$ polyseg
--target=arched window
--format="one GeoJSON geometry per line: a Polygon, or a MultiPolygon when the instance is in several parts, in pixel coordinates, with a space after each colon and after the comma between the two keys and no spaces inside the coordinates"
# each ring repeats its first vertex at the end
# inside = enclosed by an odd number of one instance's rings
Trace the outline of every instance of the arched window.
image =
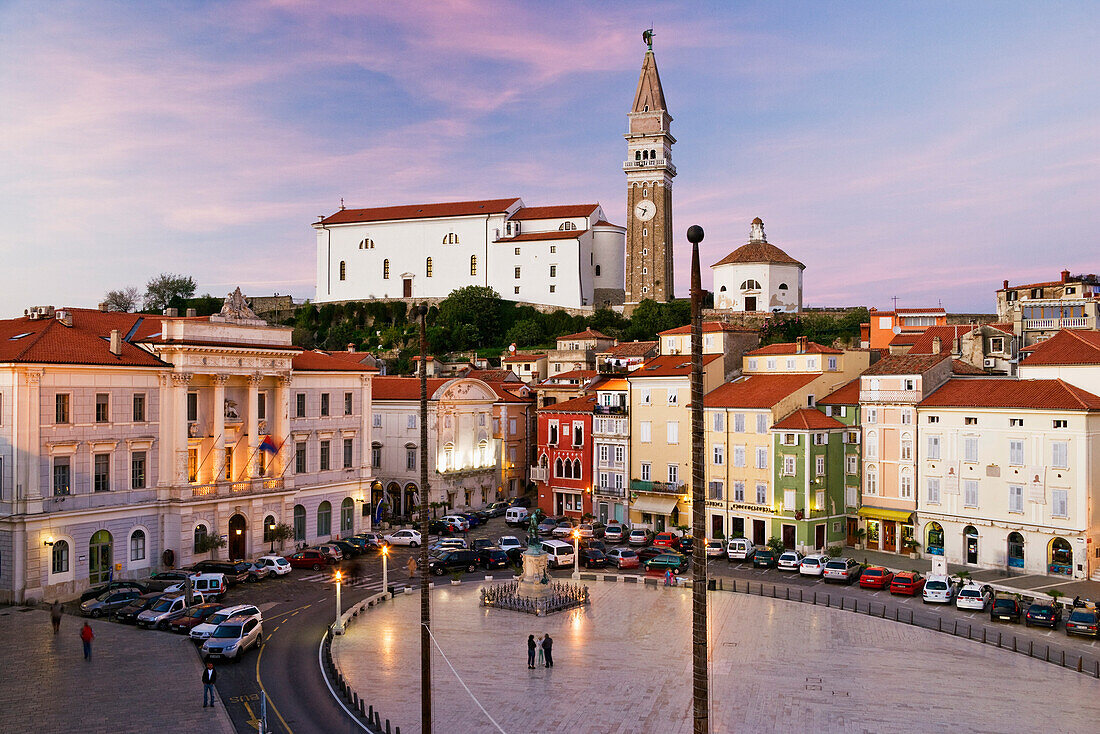
{"type": "Polygon", "coordinates": [[[59,540],[54,542],[52,549],[52,574],[59,574],[68,573],[70,566],[70,551],[68,542],[64,540],[59,540]]]}
{"type": "Polygon", "coordinates": [[[598,263],[597,265],[595,265],[594,273],[596,277],[600,277],[601,275],[601,267],[598,263]]]}
{"type": "Polygon", "coordinates": [[[207,525],[199,523],[195,528],[193,534],[193,552],[198,553],[203,551],[199,549],[203,546],[205,537],[208,533],[207,525]]]}
{"type": "Polygon", "coordinates": [[[264,518],[263,525],[263,543],[272,543],[274,540],[274,527],[276,524],[275,519],[273,515],[269,515],[264,518]]]}
{"type": "Polygon", "coordinates": [[[346,280],[346,261],[340,261],[339,266],[339,280],[343,281],[346,280]]]}
{"type": "Polygon", "coordinates": [[[490,458],[489,445],[488,440],[481,440],[478,445],[478,459],[480,467],[489,465],[490,458]]]}
{"type": "Polygon", "coordinates": [[[332,510],[331,503],[326,500],[321,502],[317,510],[317,536],[326,536],[331,534],[331,518],[332,510]]]}
{"type": "Polygon", "coordinates": [[[649,153],[647,150],[643,150],[645,151],[642,151],[642,159],[644,160],[648,160],[649,158],[649,153]]]}
{"type": "Polygon", "coordinates": [[[443,239],[443,244],[459,244],[459,236],[455,233],[448,233],[443,239]]]}
{"type": "Polygon", "coordinates": [[[573,475],[573,479],[578,479],[582,478],[581,464],[579,459],[575,459],[573,463],[574,468],[573,475]]]}
{"type": "Polygon", "coordinates": [[[871,429],[867,434],[865,449],[866,454],[868,458],[877,458],[878,454],[878,442],[877,433],[871,429]]]}
{"type": "Polygon", "coordinates": [[[741,284],[741,290],[761,290],[761,286],[759,282],[753,279],[748,279],[741,284]]]}
{"type": "Polygon", "coordinates": [[[374,249],[374,241],[370,238],[364,238],[359,244],[359,249],[374,249]]]}
{"type": "Polygon", "coordinates": [[[389,259],[385,259],[383,263],[383,279],[388,279],[390,275],[390,264],[389,259]]]}
{"type": "Polygon", "coordinates": [[[944,532],[942,526],[936,522],[932,522],[927,526],[926,533],[926,546],[929,553],[933,555],[943,555],[944,547],[944,532]]]}
{"type": "Polygon", "coordinates": [[[427,257],[426,260],[426,264],[425,269],[426,273],[426,277],[432,277],[433,273],[433,266],[432,257],[427,257]]]}
{"type": "Polygon", "coordinates": [[[783,291],[787,291],[788,287],[786,283],[782,283],[778,286],[778,290],[783,291]]]}
{"type": "Polygon", "coordinates": [[[642,289],[642,293],[644,294],[648,293],[648,286],[643,286],[642,289]]]}
{"type": "Polygon", "coordinates": [[[470,260],[470,276],[477,276],[477,255],[471,255],[470,260]]]}
{"type": "Polygon", "coordinates": [[[719,292],[726,292],[727,288],[724,285],[720,287],[719,292]]]}
{"type": "Polygon", "coordinates": [[[912,449],[913,443],[911,435],[908,433],[902,434],[901,445],[901,454],[900,458],[903,460],[912,460],[912,449]]]}
{"type": "Polygon", "coordinates": [[[454,449],[453,443],[447,443],[444,447],[444,470],[451,470],[455,468],[454,449]]]}
{"type": "Polygon", "coordinates": [[[641,151],[635,151],[635,160],[639,162],[642,158],[641,157],[641,151]]]}
{"type": "Polygon", "coordinates": [[[1017,532],[1013,532],[1008,535],[1007,542],[1007,555],[1009,568],[1024,568],[1024,539],[1021,533],[1017,532]]]}
{"type": "Polygon", "coordinates": [[[144,531],[140,529],[135,529],[130,537],[130,562],[144,561],[146,558],[146,535],[144,531]]]}
{"type": "Polygon", "coordinates": [[[899,496],[903,499],[911,499],[913,495],[913,483],[911,467],[902,467],[899,473],[899,496]]]}
{"type": "Polygon", "coordinates": [[[657,158],[655,150],[650,150],[650,159],[655,160],[657,158]]]}
{"type": "Polygon", "coordinates": [[[567,222],[562,223],[559,227],[559,231],[572,231],[577,229],[576,224],[572,222],[567,222]]]}
{"type": "Polygon", "coordinates": [[[300,542],[306,540],[306,511],[303,505],[296,505],[293,510],[293,520],[294,540],[300,542]]]}
{"type": "Polygon", "coordinates": [[[866,490],[868,495],[878,495],[878,483],[877,468],[874,464],[867,466],[866,477],[866,490]]]}
{"type": "Polygon", "coordinates": [[[565,476],[563,468],[563,462],[559,457],[555,462],[555,477],[562,478],[565,476]]]}
{"type": "Polygon", "coordinates": [[[1048,572],[1052,574],[1057,574],[1071,576],[1073,569],[1073,553],[1070,544],[1064,538],[1056,537],[1051,542],[1049,546],[1049,557],[1048,572]]]}
{"type": "Polygon", "coordinates": [[[348,497],[343,500],[341,504],[341,514],[340,529],[342,534],[349,533],[353,530],[354,515],[353,517],[354,503],[352,498],[348,497]]]}

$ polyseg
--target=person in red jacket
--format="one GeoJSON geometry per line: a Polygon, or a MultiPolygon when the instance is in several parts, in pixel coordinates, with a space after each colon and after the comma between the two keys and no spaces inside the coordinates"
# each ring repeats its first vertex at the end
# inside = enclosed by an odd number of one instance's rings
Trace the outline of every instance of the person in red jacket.
{"type": "Polygon", "coordinates": [[[91,643],[94,638],[94,634],[88,622],[85,622],[80,633],[80,639],[82,639],[84,656],[85,660],[90,660],[91,656],[91,643]]]}

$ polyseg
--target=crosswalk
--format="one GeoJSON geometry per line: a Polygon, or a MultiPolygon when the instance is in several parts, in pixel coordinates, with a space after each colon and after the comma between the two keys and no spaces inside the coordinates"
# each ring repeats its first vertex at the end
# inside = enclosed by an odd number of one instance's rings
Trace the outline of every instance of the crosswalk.
{"type": "MultiPolygon", "coordinates": [[[[374,573],[365,573],[353,579],[342,578],[342,585],[346,588],[375,588],[382,591],[382,577],[380,572],[374,573]]],[[[298,577],[297,580],[328,585],[335,585],[335,575],[331,572],[326,573],[316,573],[298,577]]],[[[405,586],[416,586],[420,578],[408,579],[406,575],[390,574],[387,580],[390,585],[405,586]]]]}

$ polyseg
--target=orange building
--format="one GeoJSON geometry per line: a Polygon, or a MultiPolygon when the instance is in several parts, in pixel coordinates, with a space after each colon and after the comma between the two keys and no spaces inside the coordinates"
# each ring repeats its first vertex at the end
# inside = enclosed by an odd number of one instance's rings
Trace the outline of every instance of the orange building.
{"type": "Polygon", "coordinates": [[[868,335],[868,347],[872,349],[887,349],[894,338],[902,334],[919,334],[930,326],[947,326],[947,312],[942,308],[910,309],[897,309],[893,311],[881,311],[871,308],[869,311],[870,319],[868,335]]]}

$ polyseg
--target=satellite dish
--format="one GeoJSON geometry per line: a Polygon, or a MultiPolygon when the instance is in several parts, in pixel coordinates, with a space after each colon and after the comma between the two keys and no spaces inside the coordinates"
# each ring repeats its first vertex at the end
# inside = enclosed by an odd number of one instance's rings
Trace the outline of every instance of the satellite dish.
{"type": "Polygon", "coordinates": [[[511,343],[513,344],[510,344],[508,349],[510,353],[515,353],[516,351],[516,347],[515,343],[511,343]]]}
{"type": "Polygon", "coordinates": [[[900,326],[896,325],[895,325],[892,330],[895,335],[900,333],[901,331],[900,326]]]}

